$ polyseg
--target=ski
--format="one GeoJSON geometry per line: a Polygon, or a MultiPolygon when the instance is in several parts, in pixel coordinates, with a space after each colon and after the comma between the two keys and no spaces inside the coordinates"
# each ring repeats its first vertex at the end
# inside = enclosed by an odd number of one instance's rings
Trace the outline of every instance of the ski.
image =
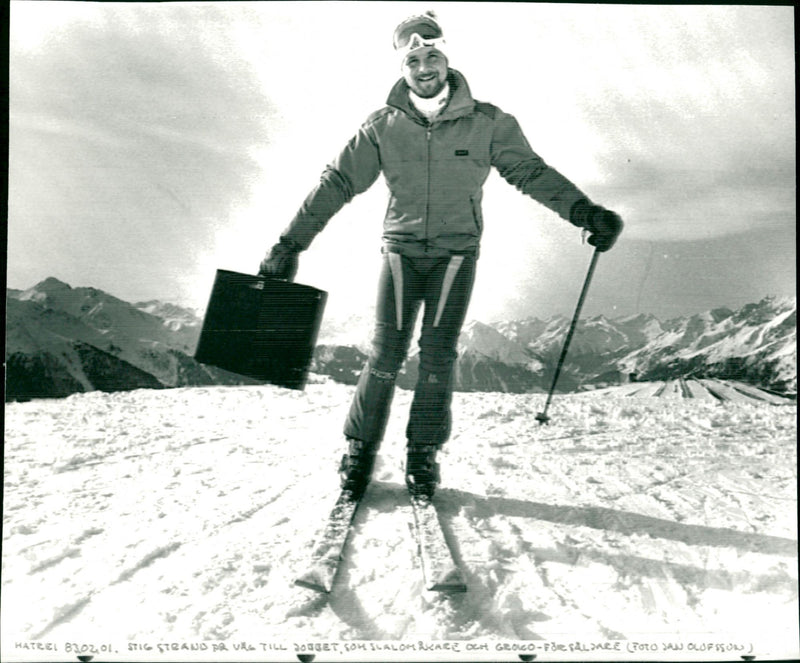
{"type": "Polygon", "coordinates": [[[462,575],[453,558],[444,536],[436,509],[428,497],[412,496],[410,498],[413,514],[413,520],[410,524],[415,535],[425,586],[428,591],[434,591],[450,593],[462,593],[468,591],[462,575]]]}
{"type": "Polygon", "coordinates": [[[331,592],[335,576],[342,558],[343,551],[349,536],[354,517],[361,500],[354,498],[352,492],[346,490],[342,490],[329,516],[324,529],[314,546],[308,571],[296,578],[293,584],[327,594],[331,592]]]}

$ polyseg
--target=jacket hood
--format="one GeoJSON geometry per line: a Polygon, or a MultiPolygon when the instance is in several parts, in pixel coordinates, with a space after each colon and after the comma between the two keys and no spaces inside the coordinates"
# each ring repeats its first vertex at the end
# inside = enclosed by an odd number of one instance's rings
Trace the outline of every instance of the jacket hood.
{"type": "MultiPolygon", "coordinates": [[[[475,108],[475,102],[465,78],[461,73],[453,69],[448,69],[447,79],[451,90],[451,95],[446,107],[436,121],[455,118],[467,114],[475,108]]],[[[404,78],[400,78],[393,86],[387,99],[387,105],[397,108],[414,118],[421,117],[412,104],[409,97],[409,87],[404,78]]]]}

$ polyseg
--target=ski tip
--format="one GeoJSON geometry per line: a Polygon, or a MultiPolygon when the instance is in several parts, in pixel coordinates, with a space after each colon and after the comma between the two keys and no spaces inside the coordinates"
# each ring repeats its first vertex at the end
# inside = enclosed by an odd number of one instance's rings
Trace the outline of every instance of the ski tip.
{"type": "Polygon", "coordinates": [[[433,506],[433,497],[426,495],[416,495],[409,493],[409,498],[412,506],[417,507],[423,508],[433,506]]]}
{"type": "Polygon", "coordinates": [[[459,570],[454,568],[429,585],[428,590],[446,593],[467,593],[467,586],[459,570]]]}
{"type": "Polygon", "coordinates": [[[294,585],[329,595],[331,589],[316,573],[312,571],[294,580],[294,585]]]}
{"type": "Polygon", "coordinates": [[[428,588],[431,591],[449,594],[467,593],[467,586],[462,582],[460,583],[446,582],[444,583],[435,583],[428,588]]]}

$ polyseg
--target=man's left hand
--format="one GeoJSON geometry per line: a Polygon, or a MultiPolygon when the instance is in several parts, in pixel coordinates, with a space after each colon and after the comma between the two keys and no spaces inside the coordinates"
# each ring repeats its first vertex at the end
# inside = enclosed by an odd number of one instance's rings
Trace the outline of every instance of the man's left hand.
{"type": "Polygon", "coordinates": [[[596,247],[598,251],[603,252],[608,251],[615,243],[623,228],[623,223],[620,217],[616,213],[596,205],[588,217],[587,229],[590,233],[588,240],[589,244],[596,247]]]}

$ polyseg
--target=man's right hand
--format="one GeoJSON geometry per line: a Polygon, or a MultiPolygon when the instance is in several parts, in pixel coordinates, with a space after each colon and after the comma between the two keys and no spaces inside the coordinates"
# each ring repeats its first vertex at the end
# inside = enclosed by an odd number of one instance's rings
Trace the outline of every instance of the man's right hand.
{"type": "Polygon", "coordinates": [[[282,239],[278,244],[274,245],[261,263],[259,269],[259,274],[268,278],[287,280],[292,282],[298,269],[298,247],[290,240],[282,239]]]}

